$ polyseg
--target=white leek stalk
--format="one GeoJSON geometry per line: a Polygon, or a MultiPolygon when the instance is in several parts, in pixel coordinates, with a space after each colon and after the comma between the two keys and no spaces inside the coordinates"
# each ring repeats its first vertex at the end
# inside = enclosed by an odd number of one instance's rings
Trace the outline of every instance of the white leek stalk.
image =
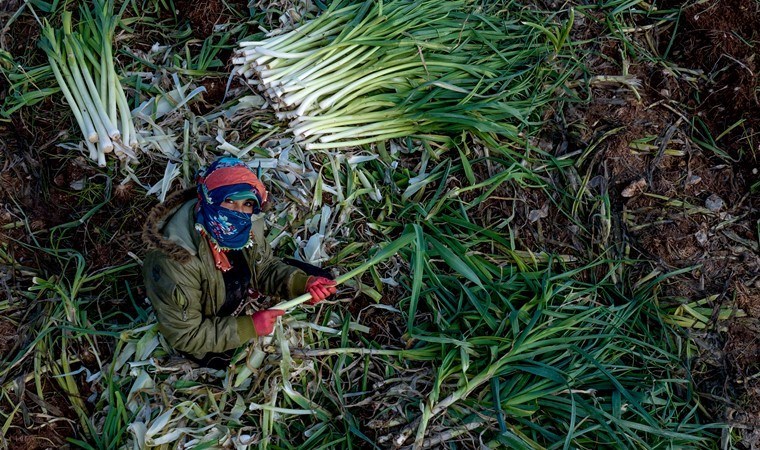
{"type": "Polygon", "coordinates": [[[235,73],[243,76],[264,95],[281,120],[291,119],[290,128],[298,142],[310,149],[326,149],[353,146],[406,136],[424,136],[441,140],[464,131],[491,132],[524,144],[525,134],[518,131],[541,121],[540,108],[549,102],[571,71],[547,64],[565,42],[573,16],[562,29],[550,30],[533,26],[516,18],[492,17],[468,0],[391,0],[380,2],[366,2],[339,9],[335,2],[318,17],[289,32],[256,42],[242,42],[235,58],[235,73]],[[324,115],[335,122],[322,121],[324,115]]]}
{"type": "Polygon", "coordinates": [[[106,165],[106,153],[114,152],[122,161],[136,161],[137,136],[128,103],[114,66],[112,44],[115,28],[119,18],[113,11],[113,0],[93,0],[94,17],[91,10],[85,6],[80,9],[81,21],[76,31],[72,26],[72,13],[67,11],[62,14],[62,30],[57,31],[45,20],[41,45],[47,53],[49,63],[64,96],[83,134],[90,158],[102,166],[106,165]]]}
{"type": "MultiPolygon", "coordinates": [[[[402,248],[412,243],[415,239],[414,233],[408,233],[379,250],[373,257],[360,266],[336,278],[335,281],[336,286],[340,285],[353,278],[359,275],[373,266],[383,261],[396,254],[402,248]]],[[[305,302],[310,300],[312,297],[310,293],[306,293],[288,301],[276,305],[272,309],[288,310],[305,302]]]]}

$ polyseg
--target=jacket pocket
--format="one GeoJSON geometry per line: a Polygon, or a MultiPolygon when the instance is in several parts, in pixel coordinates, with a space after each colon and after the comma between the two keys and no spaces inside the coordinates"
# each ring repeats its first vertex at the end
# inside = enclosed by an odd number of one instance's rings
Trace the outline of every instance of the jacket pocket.
{"type": "Polygon", "coordinates": [[[181,311],[182,319],[187,322],[187,311],[189,306],[189,302],[185,295],[180,291],[179,287],[175,287],[172,297],[175,304],[181,311]]]}

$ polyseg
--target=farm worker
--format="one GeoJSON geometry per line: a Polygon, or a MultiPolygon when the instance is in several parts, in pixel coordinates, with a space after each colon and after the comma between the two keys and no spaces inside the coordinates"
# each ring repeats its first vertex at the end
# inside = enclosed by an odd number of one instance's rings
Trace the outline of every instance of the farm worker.
{"type": "Polygon", "coordinates": [[[248,315],[247,311],[255,307],[260,293],[289,299],[310,292],[313,298],[310,303],[314,304],[337,292],[336,287],[325,270],[303,263],[293,261],[289,264],[275,256],[264,235],[264,219],[258,215],[269,196],[263,184],[245,163],[235,158],[221,157],[196,175],[197,188],[177,193],[151,211],[143,231],[143,238],[149,249],[142,266],[146,290],[159,322],[159,330],[174,348],[196,362],[210,367],[221,368],[227,365],[235,349],[258,336],[271,334],[277,317],[285,314],[281,309],[261,310],[248,315]]]}

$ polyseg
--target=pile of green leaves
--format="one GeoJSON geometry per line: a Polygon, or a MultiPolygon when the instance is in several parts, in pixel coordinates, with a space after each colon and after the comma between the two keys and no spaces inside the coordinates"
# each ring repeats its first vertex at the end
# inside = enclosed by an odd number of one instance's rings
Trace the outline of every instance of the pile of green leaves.
{"type": "Polygon", "coordinates": [[[515,8],[491,14],[465,0],[409,2],[402,1],[346,3],[334,2],[316,18],[284,34],[272,36],[262,41],[242,41],[235,72],[248,78],[278,111],[278,116],[291,119],[290,127],[297,140],[308,149],[342,148],[407,136],[419,136],[431,140],[464,130],[491,132],[505,139],[519,140],[520,135],[540,120],[540,112],[561,88],[573,65],[569,58],[558,64],[555,58],[563,51],[573,19],[572,12],[566,26],[537,25],[535,15],[515,8]]]}

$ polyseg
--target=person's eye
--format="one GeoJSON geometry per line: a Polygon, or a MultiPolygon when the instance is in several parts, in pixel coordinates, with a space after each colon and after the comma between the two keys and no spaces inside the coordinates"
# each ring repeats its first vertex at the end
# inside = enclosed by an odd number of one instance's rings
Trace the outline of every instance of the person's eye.
{"type": "Polygon", "coordinates": [[[249,201],[245,202],[245,204],[246,207],[251,207],[251,209],[254,205],[253,202],[249,201]]]}
{"type": "Polygon", "coordinates": [[[229,199],[225,199],[225,203],[234,203],[234,201],[233,200],[228,198],[229,199]]]}

